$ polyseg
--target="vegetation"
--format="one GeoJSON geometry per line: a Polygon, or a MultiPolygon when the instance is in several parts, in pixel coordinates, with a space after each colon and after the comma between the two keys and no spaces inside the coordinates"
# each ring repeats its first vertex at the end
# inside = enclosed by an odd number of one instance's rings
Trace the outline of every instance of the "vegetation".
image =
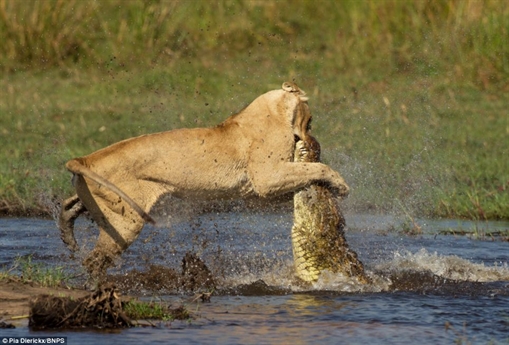
{"type": "MultiPolygon", "coordinates": [[[[24,283],[34,283],[42,287],[53,288],[60,287],[69,283],[72,278],[69,274],[65,273],[63,267],[48,267],[42,263],[37,263],[32,260],[32,255],[15,258],[16,259],[10,268],[4,267],[0,269],[0,282],[4,280],[12,280],[24,283]]],[[[156,302],[152,301],[148,302],[132,299],[121,304],[121,308],[130,319],[135,320],[160,320],[164,321],[183,320],[191,320],[193,317],[188,309],[183,305],[173,308],[162,302],[156,302]]],[[[104,298],[93,298],[92,293],[89,299],[84,300],[85,306],[92,311],[92,304],[101,303],[105,303],[105,299],[118,299],[115,286],[111,284],[98,287],[94,294],[98,293],[102,291],[104,298]]],[[[58,297],[46,295],[44,296],[39,296],[44,302],[36,307],[44,309],[44,316],[55,311],[51,306],[55,299],[62,303],[70,303],[75,306],[69,311],[77,312],[76,303],[72,297],[58,297]]],[[[57,308],[59,312],[58,316],[62,318],[65,316],[63,308],[57,308]]]]}
{"type": "Polygon", "coordinates": [[[51,213],[56,201],[71,194],[70,175],[63,170],[64,162],[130,136],[175,128],[216,124],[263,92],[280,86],[284,80],[295,80],[310,96],[311,109],[315,115],[313,133],[322,142],[324,160],[340,171],[354,190],[344,206],[356,211],[391,212],[407,216],[460,217],[472,219],[509,219],[509,162],[508,157],[509,47],[506,42],[509,32],[509,6],[503,6],[498,0],[368,1],[302,1],[128,1],[114,0],[97,2],[46,0],[33,2],[0,0],[0,90],[0,143],[0,213],[51,213]]]}
{"type": "Polygon", "coordinates": [[[12,272],[17,272],[22,282],[33,282],[45,287],[57,287],[68,282],[71,277],[65,273],[63,267],[45,267],[44,264],[33,262],[31,255],[23,257],[18,257],[10,269],[6,270],[4,269],[0,271],[0,280],[7,279],[14,276],[12,272]]]}
{"type": "Polygon", "coordinates": [[[188,310],[182,306],[172,309],[163,303],[147,302],[141,302],[136,300],[133,300],[123,303],[123,309],[128,317],[134,320],[146,320],[151,319],[167,321],[178,320],[190,320],[192,317],[188,310]]]}

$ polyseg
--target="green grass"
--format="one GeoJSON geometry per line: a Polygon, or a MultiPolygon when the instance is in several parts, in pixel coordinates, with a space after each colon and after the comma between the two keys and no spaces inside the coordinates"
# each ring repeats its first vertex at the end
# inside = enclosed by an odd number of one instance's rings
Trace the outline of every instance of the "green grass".
{"type": "Polygon", "coordinates": [[[131,1],[120,6],[119,0],[101,2],[65,1],[40,1],[35,3],[0,0],[0,55],[0,90],[4,90],[0,99],[0,213],[50,212],[55,201],[71,194],[70,175],[62,168],[66,161],[131,136],[183,127],[206,126],[218,123],[262,93],[280,86],[284,80],[294,80],[308,93],[313,116],[313,132],[322,144],[324,160],[342,173],[353,190],[344,206],[353,210],[436,217],[458,217],[480,220],[509,218],[508,112],[509,48],[505,39],[509,31],[509,9],[495,0],[479,2],[454,0],[420,1],[322,1],[318,7],[315,2],[181,1],[131,1]]]}
{"type": "Polygon", "coordinates": [[[320,64],[326,59],[338,72],[354,70],[357,75],[385,74],[386,70],[405,73],[416,72],[431,75],[446,71],[450,78],[468,80],[484,87],[504,79],[500,71],[507,73],[506,43],[509,9],[497,0],[477,1],[447,0],[425,1],[319,1],[216,1],[131,1],[127,4],[121,0],[94,2],[49,0],[32,2],[0,0],[0,12],[1,68],[12,71],[26,69],[71,66],[94,66],[103,64],[115,57],[122,60],[122,66],[137,66],[157,62],[170,63],[181,58],[198,58],[205,64],[211,57],[227,59],[232,56],[280,51],[286,60],[298,60],[313,55],[320,64]]]}
{"type": "Polygon", "coordinates": [[[44,287],[58,287],[66,283],[70,280],[70,275],[66,274],[63,267],[47,267],[41,263],[32,262],[32,255],[22,257],[18,257],[13,264],[12,267],[7,270],[4,269],[0,271],[0,280],[10,278],[8,277],[17,276],[15,273],[18,273],[22,282],[32,282],[44,287]]]}
{"type": "Polygon", "coordinates": [[[127,302],[123,303],[123,309],[129,318],[135,320],[151,320],[149,319],[166,321],[181,320],[190,320],[192,317],[188,310],[183,306],[172,309],[160,302],[141,302],[136,300],[132,300],[127,302]]]}

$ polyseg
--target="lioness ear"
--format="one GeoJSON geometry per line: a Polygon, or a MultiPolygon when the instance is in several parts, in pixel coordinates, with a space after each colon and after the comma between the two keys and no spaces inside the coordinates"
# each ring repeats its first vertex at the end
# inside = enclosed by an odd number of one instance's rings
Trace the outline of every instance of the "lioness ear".
{"type": "Polygon", "coordinates": [[[295,83],[291,82],[285,82],[282,84],[282,88],[284,91],[291,92],[299,92],[300,90],[298,86],[295,83]]]}
{"type": "Polygon", "coordinates": [[[284,82],[282,85],[282,89],[287,92],[296,93],[299,97],[300,100],[304,102],[308,101],[308,97],[305,97],[306,93],[298,87],[295,83],[291,82],[284,82]]]}

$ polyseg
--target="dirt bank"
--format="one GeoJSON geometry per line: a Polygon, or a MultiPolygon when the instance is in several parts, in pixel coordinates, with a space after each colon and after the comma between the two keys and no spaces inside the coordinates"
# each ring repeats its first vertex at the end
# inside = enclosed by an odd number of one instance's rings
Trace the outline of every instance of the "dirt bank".
{"type": "Polygon", "coordinates": [[[85,290],[57,287],[52,288],[39,286],[33,283],[26,283],[15,277],[12,277],[0,280],[0,319],[7,323],[14,324],[15,326],[28,325],[29,303],[30,299],[41,294],[46,294],[61,297],[67,296],[75,298],[79,298],[87,295],[91,292],[85,290]]]}
{"type": "MultiPolygon", "coordinates": [[[[210,270],[195,254],[187,253],[183,259],[181,273],[174,269],[158,266],[150,266],[147,271],[138,271],[134,270],[122,276],[109,276],[108,281],[115,285],[121,294],[136,294],[143,290],[162,293],[176,292],[185,293],[205,292],[214,289],[215,283],[210,270]]],[[[40,295],[48,295],[58,297],[70,297],[77,299],[89,295],[91,291],[73,288],[57,287],[43,287],[35,283],[28,283],[15,276],[11,276],[0,280],[0,321],[17,326],[24,326],[28,325],[29,301],[40,295]]]]}

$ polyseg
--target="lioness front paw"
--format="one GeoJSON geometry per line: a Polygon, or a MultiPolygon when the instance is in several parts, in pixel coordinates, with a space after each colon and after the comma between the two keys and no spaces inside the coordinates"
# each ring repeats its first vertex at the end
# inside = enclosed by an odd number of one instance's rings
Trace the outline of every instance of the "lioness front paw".
{"type": "Polygon", "coordinates": [[[349,195],[350,190],[349,186],[345,183],[341,185],[339,189],[338,194],[340,197],[345,198],[349,195]]]}
{"type": "Polygon", "coordinates": [[[342,177],[338,175],[334,181],[335,182],[333,186],[332,185],[333,193],[339,197],[344,198],[345,198],[349,195],[350,189],[342,177]]]}
{"type": "Polygon", "coordinates": [[[342,185],[338,187],[331,187],[330,189],[334,196],[343,199],[349,196],[349,187],[346,185],[342,185]]]}

